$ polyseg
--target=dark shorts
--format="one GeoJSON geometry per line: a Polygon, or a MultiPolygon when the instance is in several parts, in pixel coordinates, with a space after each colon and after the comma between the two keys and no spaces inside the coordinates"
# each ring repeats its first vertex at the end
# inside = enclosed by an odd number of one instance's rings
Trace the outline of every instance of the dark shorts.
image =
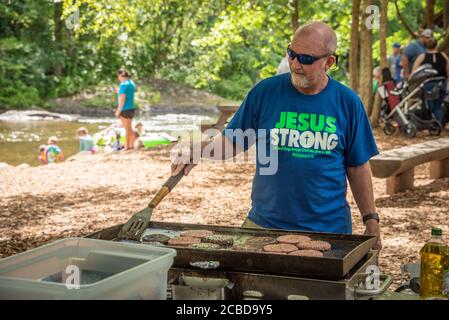
{"type": "Polygon", "coordinates": [[[134,117],[135,113],[135,109],[128,109],[130,110],[125,110],[120,113],[120,117],[126,118],[128,119],[132,119],[134,117]]]}

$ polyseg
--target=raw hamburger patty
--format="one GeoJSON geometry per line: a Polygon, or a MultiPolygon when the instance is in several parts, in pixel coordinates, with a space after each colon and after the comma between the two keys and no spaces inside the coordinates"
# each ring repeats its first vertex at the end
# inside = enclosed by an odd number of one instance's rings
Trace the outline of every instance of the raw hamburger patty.
{"type": "Polygon", "coordinates": [[[149,234],[151,235],[147,235],[142,238],[142,241],[147,242],[159,242],[163,244],[167,244],[167,243],[170,239],[170,237],[162,234],[149,234]]]}
{"type": "Polygon", "coordinates": [[[202,242],[201,241],[199,238],[189,237],[176,237],[174,238],[173,238],[168,241],[168,245],[175,246],[189,246],[198,243],[202,242]]]}
{"type": "Polygon", "coordinates": [[[181,232],[181,237],[187,237],[200,238],[204,238],[202,237],[213,235],[213,232],[209,230],[188,230],[181,232]]]}
{"type": "Polygon", "coordinates": [[[221,247],[220,245],[212,243],[196,243],[189,246],[189,247],[201,249],[220,249],[221,247]]]}
{"type": "Polygon", "coordinates": [[[270,237],[250,237],[245,243],[245,245],[258,247],[258,246],[262,247],[269,244],[273,244],[277,242],[276,241],[274,238],[270,237]]]}
{"type": "Polygon", "coordinates": [[[323,257],[324,255],[321,251],[313,250],[299,250],[291,252],[290,251],[289,255],[297,256],[301,256],[318,257],[323,257]]]}
{"type": "Polygon", "coordinates": [[[315,240],[317,241],[309,241],[297,243],[296,246],[300,249],[311,250],[326,251],[331,249],[331,244],[325,241],[315,240]]]}
{"type": "Polygon", "coordinates": [[[293,251],[297,251],[297,247],[291,244],[268,244],[270,245],[265,245],[263,248],[263,250],[267,252],[278,253],[288,253],[293,251]]]}
{"type": "Polygon", "coordinates": [[[211,236],[206,236],[201,239],[202,242],[208,243],[212,243],[217,244],[223,246],[232,246],[233,244],[233,239],[231,236],[223,235],[209,235],[211,236]]]}
{"type": "Polygon", "coordinates": [[[278,237],[276,240],[280,243],[292,244],[296,244],[300,242],[309,241],[311,241],[311,238],[301,235],[285,235],[278,237]]]}

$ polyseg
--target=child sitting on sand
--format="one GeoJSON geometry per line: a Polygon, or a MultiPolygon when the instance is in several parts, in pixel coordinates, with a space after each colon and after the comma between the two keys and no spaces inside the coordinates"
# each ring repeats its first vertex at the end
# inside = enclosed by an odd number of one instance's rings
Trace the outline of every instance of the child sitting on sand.
{"type": "Polygon", "coordinates": [[[116,141],[112,144],[111,149],[115,151],[119,151],[123,149],[124,149],[124,145],[122,145],[120,141],[121,139],[121,135],[119,131],[117,131],[116,134],[116,141]]]}
{"type": "Polygon", "coordinates": [[[88,134],[88,130],[83,127],[81,127],[77,129],[77,136],[80,142],[80,152],[88,152],[95,153],[94,142],[92,137],[88,134]]]}
{"type": "Polygon", "coordinates": [[[140,149],[144,147],[143,143],[141,139],[143,132],[143,126],[142,122],[139,121],[135,126],[134,129],[134,134],[135,138],[134,143],[134,149],[140,149]]]}

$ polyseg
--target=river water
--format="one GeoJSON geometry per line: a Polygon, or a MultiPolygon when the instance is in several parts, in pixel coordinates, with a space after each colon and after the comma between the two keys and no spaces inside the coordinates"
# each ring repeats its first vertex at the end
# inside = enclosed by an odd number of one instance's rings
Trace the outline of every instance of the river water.
{"type": "MultiPolygon", "coordinates": [[[[3,162],[13,165],[18,165],[26,163],[32,166],[40,165],[38,158],[40,144],[46,144],[49,137],[54,136],[58,138],[58,146],[60,146],[66,158],[76,154],[79,150],[79,143],[76,137],[76,132],[79,127],[86,127],[91,135],[108,127],[119,120],[113,118],[93,118],[87,117],[81,118],[76,121],[46,120],[24,117],[15,117],[11,119],[0,115],[0,163],[3,162]]],[[[216,117],[214,114],[206,115],[174,114],[160,114],[158,115],[149,115],[138,118],[133,121],[134,125],[137,121],[143,122],[144,133],[159,133],[164,132],[171,135],[177,135],[178,133],[182,136],[184,132],[198,129],[201,123],[212,123],[216,117]]]]}

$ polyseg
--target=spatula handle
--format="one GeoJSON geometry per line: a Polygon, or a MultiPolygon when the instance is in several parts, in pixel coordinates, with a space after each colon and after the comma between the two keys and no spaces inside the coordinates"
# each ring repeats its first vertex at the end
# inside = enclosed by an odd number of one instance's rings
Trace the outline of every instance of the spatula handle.
{"type": "Polygon", "coordinates": [[[162,187],[153,198],[150,203],[149,206],[151,208],[155,208],[176,185],[181,179],[184,175],[184,171],[181,171],[178,175],[174,176],[170,176],[170,178],[166,181],[162,187]]]}
{"type": "Polygon", "coordinates": [[[182,171],[175,176],[170,176],[164,184],[169,190],[171,192],[172,190],[182,178],[184,175],[184,168],[182,171]]]}

